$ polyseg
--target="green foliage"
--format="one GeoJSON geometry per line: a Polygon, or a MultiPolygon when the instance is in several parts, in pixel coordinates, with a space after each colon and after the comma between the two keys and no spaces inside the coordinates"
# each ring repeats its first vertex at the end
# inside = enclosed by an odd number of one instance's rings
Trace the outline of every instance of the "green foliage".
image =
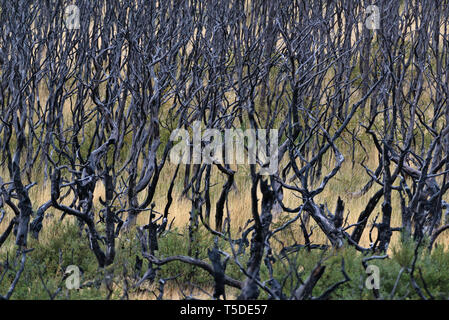
{"type": "Polygon", "coordinates": [[[412,262],[412,261],[414,254],[415,249],[413,241],[411,239],[407,239],[400,244],[393,245],[392,249],[394,261],[398,263],[401,267],[405,267],[409,266],[412,262]]]}
{"type": "MultiPolygon", "coordinates": [[[[78,227],[73,222],[54,222],[54,226],[45,231],[45,238],[40,241],[30,239],[30,247],[35,249],[27,254],[27,258],[23,274],[22,275],[12,297],[14,299],[50,299],[46,287],[52,295],[61,285],[65,268],[70,265],[77,265],[84,273],[83,278],[93,278],[97,273],[97,262],[89,247],[86,237],[80,237],[78,227]]],[[[0,285],[0,292],[4,293],[12,282],[19,267],[19,259],[13,259],[16,255],[16,248],[11,245],[9,250],[1,254],[1,260],[5,262],[7,255],[12,264],[12,269],[8,272],[0,285]]],[[[68,292],[63,284],[63,291],[55,298],[71,298],[88,299],[98,297],[98,291],[93,289],[68,292]]]]}
{"type": "MultiPolygon", "coordinates": [[[[25,269],[11,299],[49,299],[49,291],[52,295],[58,288],[62,288],[55,299],[105,299],[109,293],[104,283],[105,275],[112,275],[115,284],[111,298],[118,299],[122,296],[124,276],[138,280],[147,269],[148,264],[145,260],[140,274],[136,274],[133,267],[137,256],[142,259],[140,244],[135,231],[123,232],[117,241],[117,254],[114,264],[104,269],[99,268],[85,235],[80,236],[78,225],[74,222],[66,221],[57,222],[43,233],[40,240],[30,240],[30,247],[35,249],[28,254],[25,269]],[[81,284],[93,284],[77,290],[67,290],[64,281],[64,270],[70,265],[77,265],[82,271],[81,284]]],[[[285,257],[280,256],[279,251],[274,250],[273,274],[276,280],[285,286],[283,292],[287,295],[299,285],[298,276],[304,282],[319,261],[327,268],[313,291],[313,296],[318,297],[327,289],[344,278],[341,268],[343,259],[350,281],[341,285],[331,294],[330,299],[375,299],[373,291],[366,288],[365,283],[368,276],[361,261],[365,256],[349,245],[341,249],[325,251],[302,249],[285,257]]],[[[389,258],[372,260],[367,263],[379,266],[380,276],[380,287],[379,294],[382,299],[420,299],[411,284],[410,275],[416,244],[410,240],[393,246],[389,258]]],[[[444,246],[435,246],[430,254],[425,243],[421,245],[415,267],[414,276],[422,291],[428,296],[424,288],[428,289],[436,299],[446,299],[449,295],[449,254],[444,246]]],[[[197,230],[194,246],[190,249],[188,230],[173,229],[160,236],[159,249],[156,254],[160,259],[176,255],[187,255],[189,250],[197,254],[197,258],[209,262],[206,250],[214,246],[214,237],[202,229],[197,230]]],[[[157,279],[178,276],[177,283],[183,285],[193,284],[209,290],[213,285],[213,277],[207,272],[197,267],[176,261],[159,267],[157,279]]],[[[19,265],[15,246],[10,242],[6,250],[0,253],[1,262],[8,260],[10,266],[0,285],[0,293],[5,294],[14,278],[19,265]]],[[[226,274],[235,279],[244,280],[245,276],[231,257],[227,265],[226,274]]],[[[262,261],[260,277],[263,282],[270,278],[267,266],[262,261]]],[[[218,246],[224,251],[231,253],[228,242],[218,238],[218,246]]],[[[240,265],[246,266],[248,257],[249,247],[239,258],[240,265]]],[[[268,299],[268,294],[261,289],[260,299],[268,299]]]]}
{"type": "MultiPolygon", "coordinates": [[[[176,280],[180,283],[185,283],[189,282],[198,285],[208,286],[213,285],[213,278],[205,270],[180,262],[176,261],[162,266],[159,275],[160,278],[166,278],[180,275],[176,280]]],[[[174,229],[163,236],[159,243],[159,250],[157,253],[161,258],[176,255],[186,255],[189,250],[189,242],[188,233],[186,230],[182,230],[174,229]]],[[[193,257],[197,253],[197,258],[203,260],[208,260],[207,250],[213,242],[211,236],[205,231],[199,230],[196,235],[196,240],[191,249],[193,257]]]]}
{"type": "MultiPolygon", "coordinates": [[[[363,255],[352,247],[347,247],[337,251],[333,250],[323,254],[317,250],[308,251],[303,249],[289,256],[292,265],[287,264],[286,259],[278,259],[274,265],[275,278],[281,283],[286,279],[284,293],[289,294],[292,288],[292,284],[297,287],[299,283],[291,267],[295,267],[301,279],[305,281],[320,259],[326,268],[324,273],[313,290],[313,296],[317,297],[334,284],[344,279],[341,269],[341,263],[344,258],[345,270],[351,280],[341,285],[331,294],[330,299],[342,300],[347,299],[351,300],[360,299],[375,299],[373,291],[365,287],[365,281],[370,274],[366,273],[362,263],[363,255]]],[[[379,266],[380,280],[379,294],[382,299],[421,299],[411,285],[410,271],[415,249],[415,243],[407,242],[394,248],[389,258],[380,260],[372,260],[366,263],[379,266]],[[397,279],[402,268],[404,268],[399,279],[397,279]],[[395,286],[394,295],[392,293],[395,286]]],[[[449,275],[447,271],[449,266],[449,253],[441,246],[434,248],[430,255],[423,244],[420,248],[414,274],[415,279],[423,292],[425,292],[425,285],[436,299],[446,299],[449,295],[449,275]],[[419,271],[421,269],[422,279],[419,271]]],[[[263,293],[262,298],[268,298],[267,294],[263,293]]]]}

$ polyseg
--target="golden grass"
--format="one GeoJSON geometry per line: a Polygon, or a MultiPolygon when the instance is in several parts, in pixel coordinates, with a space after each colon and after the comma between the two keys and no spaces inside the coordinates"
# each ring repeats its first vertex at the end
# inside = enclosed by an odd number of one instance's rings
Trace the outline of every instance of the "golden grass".
{"type": "MultiPolygon", "coordinates": [[[[381,186],[375,185],[363,196],[353,198],[350,193],[358,190],[367,182],[367,176],[362,167],[357,165],[352,170],[351,165],[347,160],[341,170],[322,193],[316,199],[317,203],[324,203],[333,212],[339,195],[344,201],[348,224],[356,223],[360,213],[364,210],[369,199],[381,186]]],[[[244,226],[251,217],[251,199],[250,195],[251,181],[238,173],[236,180],[237,190],[232,190],[229,196],[228,205],[233,232],[244,226]]],[[[174,219],[173,226],[182,229],[188,226],[191,207],[190,201],[180,198],[182,171],[178,175],[178,185],[174,191],[174,200],[170,210],[169,220],[174,219]]],[[[155,210],[162,213],[166,203],[167,190],[176,166],[168,163],[161,173],[160,181],[154,198],[155,210]]],[[[34,209],[50,199],[50,182],[45,185],[34,186],[30,191],[30,196],[32,200],[34,209]]],[[[224,180],[219,173],[214,173],[212,181],[217,183],[211,193],[212,206],[211,219],[211,224],[214,225],[215,203],[219,195],[224,180]]],[[[393,207],[392,220],[392,227],[401,227],[401,214],[398,194],[393,191],[392,202],[393,207]]],[[[287,207],[298,207],[302,203],[290,190],[284,190],[284,202],[287,207]]],[[[50,208],[47,212],[47,217],[44,221],[44,229],[51,229],[56,218],[61,214],[50,208]]],[[[99,180],[94,195],[94,203],[100,208],[98,200],[100,196],[104,197],[104,184],[99,180]]],[[[310,240],[317,243],[326,243],[325,235],[316,227],[310,240]]],[[[370,218],[368,226],[372,224],[375,216],[379,214],[378,222],[381,218],[382,198],[370,218]]],[[[297,223],[293,228],[292,237],[297,241],[302,240],[302,233],[297,223]]],[[[147,224],[149,212],[143,212],[138,216],[137,225],[147,224]]],[[[368,246],[370,242],[368,228],[364,231],[361,241],[361,246],[368,246]]],[[[449,233],[443,233],[438,239],[438,243],[449,244],[449,233]]],[[[4,231],[12,214],[7,208],[7,216],[5,220],[0,226],[0,232],[4,231]]],[[[282,213],[277,215],[274,222],[286,216],[292,216],[294,214],[282,213]]],[[[393,246],[399,239],[399,233],[394,231],[392,241],[393,246]]],[[[369,158],[368,164],[375,165],[376,159],[373,151],[373,156],[369,158]]],[[[145,198],[145,191],[139,197],[140,202],[145,198]]],[[[311,218],[309,228],[316,225],[311,218]]],[[[69,196],[65,201],[67,205],[71,200],[69,196]]],[[[51,240],[43,236],[40,241],[51,240]]],[[[374,228],[373,238],[376,239],[376,232],[374,228]]],[[[258,191],[258,199],[261,200],[261,195],[258,191]]]]}

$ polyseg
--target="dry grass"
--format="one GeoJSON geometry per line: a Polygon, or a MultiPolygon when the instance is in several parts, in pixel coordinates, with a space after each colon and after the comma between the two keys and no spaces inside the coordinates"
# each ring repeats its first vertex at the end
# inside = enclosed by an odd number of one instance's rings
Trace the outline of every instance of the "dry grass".
{"type": "MultiPolygon", "coordinates": [[[[330,211],[334,210],[339,195],[345,202],[345,214],[348,224],[356,223],[359,215],[365,208],[368,201],[379,188],[376,184],[363,196],[353,198],[350,193],[359,190],[367,181],[367,176],[362,167],[357,164],[353,169],[350,162],[346,161],[341,170],[322,193],[316,198],[316,202],[326,204],[330,211]]],[[[229,213],[231,218],[231,225],[234,232],[243,227],[251,216],[251,201],[250,192],[251,184],[244,166],[237,175],[236,180],[237,189],[231,191],[228,202],[229,213]]],[[[191,202],[179,197],[182,189],[181,182],[183,171],[178,174],[178,183],[174,191],[174,201],[170,210],[170,220],[174,219],[173,226],[180,228],[187,228],[189,221],[189,213],[191,209],[191,202]]],[[[154,200],[156,212],[164,212],[168,187],[175,169],[175,165],[167,164],[161,174],[154,200]]],[[[35,209],[50,198],[50,183],[33,187],[29,192],[35,209]]],[[[212,207],[211,218],[212,223],[215,212],[215,204],[225,178],[219,173],[214,173],[211,180],[216,183],[211,192],[212,207]]],[[[398,194],[393,193],[392,227],[401,227],[401,214],[398,194]]],[[[296,207],[303,202],[290,191],[284,190],[284,204],[290,207],[296,207]]],[[[44,229],[51,228],[55,220],[52,216],[57,217],[61,214],[52,209],[47,212],[47,217],[44,221],[44,229]]],[[[94,202],[99,209],[99,197],[104,195],[104,184],[99,180],[94,195],[94,202]]],[[[311,240],[318,243],[326,242],[325,236],[317,227],[313,233],[311,240]]],[[[299,226],[295,226],[290,236],[297,241],[302,241],[302,235],[299,226]]],[[[369,220],[369,227],[377,214],[381,219],[381,199],[369,220]]],[[[143,212],[139,216],[137,222],[139,226],[148,223],[148,212],[143,212]]],[[[368,229],[362,234],[361,245],[368,246],[370,242],[368,229]]],[[[12,216],[12,212],[7,210],[7,216],[0,226],[0,233],[6,228],[7,222],[12,216]]],[[[444,233],[438,238],[439,243],[449,243],[449,233],[444,233]]],[[[377,160],[374,151],[367,164],[372,167],[376,165],[377,160]]],[[[399,240],[399,232],[393,233],[392,246],[399,240]]],[[[280,219],[293,214],[282,213],[275,217],[280,219]]],[[[143,201],[146,193],[142,193],[139,200],[143,201]]],[[[315,226],[312,218],[309,227],[315,226]]],[[[374,228],[373,238],[376,239],[376,232],[374,228]]],[[[65,202],[70,204],[70,196],[65,202]]],[[[44,236],[40,241],[47,241],[44,236]]],[[[262,199],[259,191],[258,199],[262,199]]]]}

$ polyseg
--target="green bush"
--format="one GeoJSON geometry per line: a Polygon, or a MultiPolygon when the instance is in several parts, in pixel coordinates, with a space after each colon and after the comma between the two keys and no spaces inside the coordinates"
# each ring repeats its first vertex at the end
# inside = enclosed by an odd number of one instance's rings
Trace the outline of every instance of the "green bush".
{"type": "MultiPolygon", "coordinates": [[[[11,299],[47,299],[61,287],[56,299],[105,299],[109,294],[104,282],[106,274],[111,275],[115,283],[111,298],[116,300],[122,296],[124,278],[138,280],[149,267],[145,259],[140,273],[136,274],[134,266],[137,257],[142,258],[140,244],[135,231],[122,233],[116,243],[116,258],[113,264],[107,268],[100,269],[86,237],[79,234],[79,228],[76,222],[68,220],[55,222],[52,227],[44,230],[39,241],[30,239],[29,247],[35,249],[28,254],[24,271],[11,299]],[[95,284],[76,290],[67,290],[64,283],[64,270],[70,265],[77,265],[82,271],[81,284],[95,284]]],[[[298,276],[304,282],[319,261],[327,268],[311,294],[317,298],[328,288],[344,278],[340,268],[343,258],[346,272],[351,280],[341,285],[331,294],[330,299],[375,299],[373,291],[366,288],[365,283],[368,276],[361,261],[365,256],[350,246],[337,250],[331,249],[323,253],[320,249],[308,251],[304,249],[289,254],[287,258],[280,256],[278,251],[274,250],[273,275],[278,282],[285,285],[283,292],[288,296],[299,284],[298,276]]],[[[366,263],[378,266],[380,274],[380,285],[379,294],[381,299],[420,299],[411,283],[410,273],[416,244],[410,240],[403,243],[393,246],[389,258],[372,260],[366,263]]],[[[444,246],[435,246],[430,255],[426,244],[421,244],[416,263],[414,274],[417,283],[426,297],[430,297],[425,288],[437,299],[446,299],[449,295],[449,254],[444,246]]],[[[213,278],[207,271],[181,262],[172,262],[159,267],[156,280],[178,275],[177,284],[184,286],[194,284],[208,290],[214,285],[213,278]]],[[[161,259],[175,255],[186,255],[189,250],[189,237],[188,230],[173,229],[164,233],[160,238],[156,256],[161,259]]],[[[13,280],[20,263],[16,255],[16,248],[11,237],[0,254],[0,261],[8,261],[10,267],[0,284],[0,293],[5,294],[13,280]]],[[[208,262],[207,250],[214,245],[214,237],[203,229],[199,229],[195,235],[194,247],[190,249],[198,258],[208,262]]],[[[235,279],[244,280],[245,276],[231,257],[227,265],[226,274],[235,279]]],[[[262,262],[260,273],[261,282],[269,279],[268,267],[262,262]]],[[[229,243],[219,238],[217,244],[222,250],[230,253],[229,243]]],[[[239,262],[245,267],[247,262],[249,247],[239,258],[239,262]]],[[[268,298],[268,294],[261,289],[260,299],[268,298]]]]}

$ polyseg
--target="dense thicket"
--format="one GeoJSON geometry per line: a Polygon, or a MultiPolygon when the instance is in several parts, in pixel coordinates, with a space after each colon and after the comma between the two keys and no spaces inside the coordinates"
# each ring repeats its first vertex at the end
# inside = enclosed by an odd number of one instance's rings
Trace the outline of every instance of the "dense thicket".
{"type": "MultiPolygon", "coordinates": [[[[224,295],[226,285],[240,289],[240,299],[256,299],[262,289],[272,298],[308,298],[325,269],[319,263],[305,280],[288,273],[284,277],[295,281],[289,290],[273,276],[272,264],[301,248],[321,250],[351,246],[364,254],[384,254],[388,250],[393,232],[400,232],[404,242],[411,238],[419,245],[427,238],[430,251],[437,236],[449,227],[442,223],[449,183],[449,7],[447,1],[435,0],[376,1],[380,13],[366,10],[371,1],[294,1],[290,0],[164,1],[127,0],[107,1],[74,1],[79,10],[79,28],[72,29],[64,1],[0,0],[0,161],[4,170],[0,177],[0,223],[6,224],[0,237],[0,246],[13,236],[23,262],[5,298],[10,298],[23,270],[28,252],[28,237],[39,237],[46,212],[51,209],[65,216],[74,216],[89,239],[89,245],[101,268],[113,264],[116,254],[116,240],[121,231],[135,228],[137,215],[152,210],[148,224],[137,229],[149,268],[140,282],[156,278],[157,267],[177,260],[208,271],[215,279],[215,298],[224,295]],[[254,164],[204,163],[178,164],[171,181],[164,213],[153,212],[153,199],[162,170],[166,169],[174,143],[167,138],[176,128],[191,131],[198,120],[204,129],[277,129],[277,149],[265,151],[277,160],[275,171],[263,176],[262,170],[271,165],[261,158],[254,164]],[[189,240],[192,245],[199,228],[204,228],[218,239],[210,248],[208,261],[200,259],[193,245],[186,256],[158,257],[158,238],[170,225],[173,184],[183,183],[183,194],[192,204],[183,214],[189,215],[189,240]],[[361,162],[370,181],[354,197],[376,189],[355,224],[347,225],[344,203],[340,198],[333,213],[319,198],[346,161],[361,162]],[[227,200],[240,169],[251,177],[251,194],[252,218],[240,232],[232,232],[227,200]],[[296,223],[304,234],[304,243],[276,243],[276,235],[296,223]],[[35,204],[28,191],[49,183],[52,191],[44,203],[35,204]],[[402,226],[394,229],[391,224],[393,195],[400,196],[402,226]],[[326,236],[328,243],[311,243],[309,216],[326,236]],[[242,282],[225,274],[228,259],[236,263],[245,278],[242,282]],[[214,204],[210,196],[215,171],[222,175],[218,200],[214,204]],[[360,245],[361,233],[376,230],[376,236],[368,248],[360,245]],[[273,212],[291,213],[293,217],[273,228],[273,212]],[[283,201],[286,190],[297,196],[297,206],[289,207],[283,201]],[[367,223],[377,204],[382,202],[380,222],[367,223]],[[365,160],[374,151],[378,156],[377,166],[371,168],[365,160]],[[102,182],[106,191],[95,204],[94,192],[102,182]],[[368,28],[367,20],[379,17],[378,29],[368,28]],[[269,269],[267,279],[260,276],[262,263],[269,269]],[[227,242],[227,248],[218,246],[218,240],[227,242]]],[[[342,279],[319,297],[326,298],[348,279],[342,262],[342,279]]],[[[415,291],[423,295],[414,277],[414,265],[410,274],[415,291]]],[[[212,142],[204,139],[202,147],[212,142]]]]}

